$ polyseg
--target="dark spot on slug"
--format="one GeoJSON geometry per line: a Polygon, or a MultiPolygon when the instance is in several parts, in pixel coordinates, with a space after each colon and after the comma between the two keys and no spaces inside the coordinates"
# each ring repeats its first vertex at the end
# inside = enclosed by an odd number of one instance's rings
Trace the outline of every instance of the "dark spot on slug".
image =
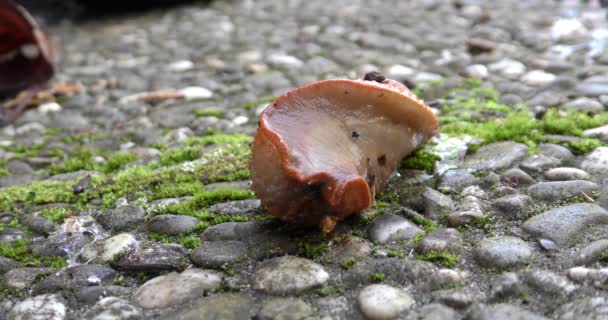
{"type": "Polygon", "coordinates": [[[351,134],[351,137],[354,138],[358,138],[360,135],[358,132],[353,130],[351,134]]]}
{"type": "Polygon", "coordinates": [[[366,180],[369,186],[373,186],[375,183],[375,181],[376,175],[372,173],[368,173],[367,178],[366,180]]]}
{"type": "Polygon", "coordinates": [[[325,184],[323,183],[314,183],[306,186],[306,190],[313,198],[314,199],[322,199],[323,195],[323,191],[325,184]]]}
{"type": "Polygon", "coordinates": [[[364,80],[369,81],[373,81],[381,83],[385,80],[386,80],[386,77],[379,72],[375,71],[373,71],[368,73],[364,76],[364,80]]]}
{"type": "Polygon", "coordinates": [[[377,160],[379,165],[382,166],[386,165],[386,155],[384,154],[377,158],[377,160]]]}
{"type": "Polygon", "coordinates": [[[345,89],[344,94],[348,94],[350,93],[346,90],[345,89]]]}
{"type": "Polygon", "coordinates": [[[381,93],[377,96],[379,97],[383,97],[384,95],[384,93],[381,93]]]}

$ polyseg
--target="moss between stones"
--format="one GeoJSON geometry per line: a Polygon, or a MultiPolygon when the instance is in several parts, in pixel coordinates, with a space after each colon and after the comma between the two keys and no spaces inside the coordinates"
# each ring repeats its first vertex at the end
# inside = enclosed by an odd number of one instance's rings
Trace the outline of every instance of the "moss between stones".
{"type": "Polygon", "coordinates": [[[459,260],[458,256],[452,253],[444,252],[431,251],[425,254],[419,254],[414,257],[418,260],[428,261],[433,263],[438,264],[446,268],[451,268],[457,265],[459,260]]]}
{"type": "Polygon", "coordinates": [[[558,142],[564,146],[570,148],[574,153],[583,154],[605,144],[596,139],[582,137],[582,132],[587,129],[598,127],[608,123],[608,112],[601,112],[597,114],[588,114],[571,110],[566,111],[554,109],[549,109],[539,120],[532,116],[524,105],[513,108],[497,102],[498,92],[485,88],[470,88],[465,90],[459,89],[454,90],[450,95],[461,95],[456,97],[447,97],[448,103],[441,108],[442,113],[439,117],[442,132],[451,136],[469,135],[483,140],[483,144],[501,141],[514,141],[523,143],[531,147],[531,152],[535,152],[538,144],[547,141],[544,135],[553,134],[574,136],[582,139],[578,142],[572,143],[558,142]]]}
{"type": "Polygon", "coordinates": [[[260,105],[272,102],[273,101],[278,97],[276,96],[269,96],[257,100],[255,101],[245,103],[236,107],[237,108],[246,110],[250,110],[260,105]]]}
{"type": "Polygon", "coordinates": [[[382,273],[373,273],[371,277],[372,282],[379,283],[383,281],[384,281],[385,277],[386,276],[382,273]]]}
{"type": "Polygon", "coordinates": [[[185,235],[171,236],[163,235],[155,233],[149,233],[149,238],[153,240],[157,241],[161,243],[178,243],[189,249],[199,247],[202,243],[200,238],[196,236],[192,235],[185,235]]]}
{"type": "Polygon", "coordinates": [[[402,170],[407,169],[424,171],[430,174],[432,174],[434,170],[435,162],[441,160],[439,156],[427,150],[420,149],[413,154],[403,159],[400,163],[400,169],[402,170]]]}
{"type": "Polygon", "coordinates": [[[29,241],[25,240],[20,240],[10,243],[0,243],[0,255],[17,261],[32,267],[37,267],[44,266],[56,268],[58,269],[67,266],[66,257],[60,257],[56,256],[50,257],[42,257],[37,254],[33,253],[29,245],[29,241]]]}
{"type": "Polygon", "coordinates": [[[70,212],[71,211],[66,208],[48,208],[41,211],[40,215],[50,221],[57,223],[63,223],[64,219],[70,212]]]}
{"type": "Polygon", "coordinates": [[[222,118],[224,115],[223,111],[215,109],[196,109],[192,111],[192,114],[197,117],[206,117],[213,116],[218,118],[222,118]]]}

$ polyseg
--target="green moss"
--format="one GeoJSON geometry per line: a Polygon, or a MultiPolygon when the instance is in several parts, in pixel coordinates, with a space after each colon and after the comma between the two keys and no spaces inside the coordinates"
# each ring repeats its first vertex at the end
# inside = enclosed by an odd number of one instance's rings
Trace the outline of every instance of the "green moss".
{"type": "Polygon", "coordinates": [[[432,232],[438,228],[437,224],[432,220],[421,216],[416,216],[412,217],[413,221],[415,221],[413,222],[423,227],[426,233],[432,232]]]}
{"type": "Polygon", "coordinates": [[[183,203],[170,205],[160,211],[160,213],[169,214],[190,215],[199,217],[208,215],[209,213],[202,212],[200,211],[214,204],[230,201],[239,200],[252,199],[255,197],[253,192],[251,190],[233,189],[215,189],[213,190],[198,190],[193,195],[193,199],[183,203]]]}
{"type": "Polygon", "coordinates": [[[45,218],[53,222],[61,224],[66,216],[71,212],[66,208],[47,208],[40,212],[40,215],[45,218]]]}
{"type": "Polygon", "coordinates": [[[195,147],[181,147],[179,148],[172,149],[162,153],[160,159],[160,164],[164,166],[170,165],[187,161],[192,161],[199,157],[200,149],[195,147]]]}
{"type": "Polygon", "coordinates": [[[73,192],[74,181],[70,181],[68,182],[34,182],[30,185],[5,188],[0,193],[0,211],[8,211],[13,209],[16,204],[20,203],[34,205],[62,202],[69,203],[77,202],[78,198],[73,192]]]}
{"type": "Polygon", "coordinates": [[[388,250],[387,252],[387,256],[390,257],[404,258],[405,256],[405,254],[396,250],[388,250]]]}
{"type": "Polygon", "coordinates": [[[192,114],[197,117],[206,117],[213,116],[219,118],[223,118],[224,114],[223,111],[215,109],[196,109],[192,111],[192,114]]]}
{"type": "Polygon", "coordinates": [[[342,288],[338,287],[325,287],[321,288],[313,289],[313,293],[318,295],[322,297],[334,296],[340,294],[344,293],[343,292],[342,288]]]}
{"type": "Polygon", "coordinates": [[[0,177],[2,176],[6,176],[10,175],[10,172],[6,169],[6,165],[8,162],[8,160],[0,159],[0,177]]]}
{"type": "Polygon", "coordinates": [[[442,159],[434,153],[421,149],[420,149],[413,154],[403,159],[400,164],[400,169],[404,169],[419,170],[432,174],[434,170],[435,162],[442,159]]]}
{"type": "Polygon", "coordinates": [[[65,160],[61,163],[50,166],[49,171],[50,175],[72,172],[80,170],[92,170],[107,173],[113,172],[120,168],[126,164],[134,161],[138,158],[135,155],[121,152],[117,152],[107,156],[107,160],[103,163],[99,164],[93,161],[93,156],[104,156],[103,152],[96,151],[86,148],[80,148],[71,154],[69,158],[65,160]]]}
{"type": "Polygon", "coordinates": [[[51,267],[59,269],[68,265],[65,257],[42,257],[36,254],[34,254],[29,246],[29,242],[25,240],[19,240],[11,243],[0,243],[0,255],[20,262],[27,265],[37,267],[51,267]]]}
{"type": "Polygon", "coordinates": [[[386,276],[382,273],[373,273],[371,277],[372,282],[378,283],[384,281],[385,277],[386,276]]]}
{"type": "Polygon", "coordinates": [[[161,243],[177,243],[182,245],[185,247],[190,249],[198,247],[202,244],[201,239],[196,236],[192,235],[187,235],[169,236],[156,233],[149,233],[149,238],[153,240],[157,241],[161,243]]]}
{"type": "Polygon", "coordinates": [[[430,251],[429,253],[416,255],[416,259],[426,261],[432,262],[440,265],[446,268],[451,268],[457,265],[459,260],[457,256],[451,253],[443,252],[430,251]]]}
{"type": "Polygon", "coordinates": [[[347,270],[351,267],[356,263],[360,261],[360,259],[354,258],[349,258],[341,263],[341,267],[346,270],[347,270]]]}
{"type": "Polygon", "coordinates": [[[306,239],[300,243],[299,253],[303,256],[310,259],[318,257],[324,254],[329,249],[328,244],[326,240],[324,235],[321,235],[313,239],[306,239]]]}

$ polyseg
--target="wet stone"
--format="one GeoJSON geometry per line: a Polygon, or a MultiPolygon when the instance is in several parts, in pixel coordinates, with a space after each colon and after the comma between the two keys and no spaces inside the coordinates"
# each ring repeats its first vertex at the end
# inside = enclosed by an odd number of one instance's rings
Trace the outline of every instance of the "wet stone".
{"type": "Polygon", "coordinates": [[[563,296],[568,296],[572,294],[577,290],[577,286],[565,277],[549,270],[539,269],[532,269],[524,272],[522,277],[525,284],[541,292],[563,296]]]}
{"type": "Polygon", "coordinates": [[[465,288],[460,288],[439,290],[432,292],[431,297],[432,301],[435,301],[456,309],[464,309],[477,302],[481,302],[485,301],[485,294],[478,289],[474,287],[463,287],[465,288]]]}
{"type": "Polygon", "coordinates": [[[254,316],[258,308],[249,296],[245,295],[227,293],[229,294],[219,294],[206,297],[198,300],[190,305],[182,307],[177,313],[172,313],[171,316],[183,320],[197,320],[201,319],[201,315],[205,315],[205,319],[239,320],[249,320],[254,316]]]}
{"type": "Polygon", "coordinates": [[[430,303],[423,306],[409,313],[405,318],[405,320],[434,320],[455,319],[453,320],[462,319],[458,312],[451,308],[441,304],[437,303],[430,303]]]}
{"type": "Polygon", "coordinates": [[[502,303],[498,304],[488,305],[479,305],[474,307],[469,314],[467,319],[474,320],[546,320],[550,319],[543,316],[524,309],[519,306],[502,303]]]}
{"type": "Polygon", "coordinates": [[[151,218],[147,225],[148,231],[165,235],[173,236],[190,232],[195,229],[199,221],[195,217],[183,215],[176,215],[164,214],[162,215],[157,215],[151,218]]]}
{"type": "Polygon", "coordinates": [[[590,113],[596,113],[600,112],[604,110],[604,106],[600,102],[595,99],[592,99],[583,97],[568,102],[562,105],[561,108],[566,110],[571,109],[579,112],[590,113]]]}
{"type": "Polygon", "coordinates": [[[276,320],[281,319],[304,320],[313,315],[314,311],[312,307],[301,299],[293,298],[278,298],[270,301],[263,306],[257,315],[256,319],[263,320],[276,320]]]}
{"type": "Polygon", "coordinates": [[[465,224],[471,223],[479,220],[484,217],[484,213],[483,204],[481,200],[476,197],[472,196],[467,196],[459,201],[454,210],[448,217],[448,225],[451,227],[456,227],[465,224]]]}
{"type": "Polygon", "coordinates": [[[99,223],[105,228],[114,231],[118,231],[126,229],[137,225],[143,222],[145,215],[145,211],[141,208],[137,206],[132,205],[129,205],[109,210],[102,213],[96,218],[99,223]]]}
{"type": "Polygon", "coordinates": [[[596,320],[600,320],[608,318],[608,298],[604,297],[589,297],[587,298],[581,298],[565,304],[558,308],[554,314],[558,315],[557,320],[577,320],[581,319],[596,320]]]}
{"type": "Polygon", "coordinates": [[[603,255],[608,253],[608,239],[602,239],[594,241],[587,245],[579,251],[574,259],[575,265],[587,265],[593,263],[599,259],[603,255]]]}
{"type": "Polygon", "coordinates": [[[534,236],[549,239],[555,242],[561,247],[574,242],[589,225],[594,224],[604,224],[608,223],[608,212],[595,204],[585,203],[579,203],[560,207],[547,211],[532,217],[525,221],[522,227],[524,231],[534,236]]]}
{"type": "Polygon", "coordinates": [[[590,180],[591,176],[586,172],[582,170],[576,168],[562,167],[554,168],[544,172],[544,177],[548,180],[554,181],[573,180],[590,180]]]}
{"type": "Polygon", "coordinates": [[[4,274],[4,279],[3,283],[6,287],[16,289],[22,290],[30,287],[39,277],[47,275],[55,272],[55,268],[39,268],[27,267],[25,268],[16,268],[9,271],[4,274]]]}
{"type": "Polygon", "coordinates": [[[51,232],[55,229],[55,224],[52,222],[42,217],[29,214],[21,216],[21,223],[26,225],[29,229],[37,233],[42,234],[47,234],[51,232]]]}
{"type": "Polygon", "coordinates": [[[584,180],[571,180],[569,181],[559,181],[543,182],[532,185],[528,187],[528,191],[531,197],[535,199],[550,202],[554,202],[562,200],[566,200],[570,197],[583,196],[583,193],[589,195],[595,192],[599,191],[599,186],[595,183],[584,180]]]}
{"type": "Polygon", "coordinates": [[[534,155],[529,157],[522,161],[519,165],[523,170],[531,174],[539,174],[546,170],[557,166],[560,164],[560,160],[556,158],[551,156],[539,155],[534,155]]]}
{"type": "Polygon", "coordinates": [[[496,237],[483,239],[477,246],[474,251],[476,259],[480,265],[489,268],[505,269],[525,264],[532,258],[532,248],[528,243],[519,238],[510,236],[502,236],[500,237],[496,237]]]}
{"type": "Polygon", "coordinates": [[[62,270],[43,279],[33,287],[33,291],[35,294],[42,293],[51,293],[58,290],[68,289],[72,290],[84,287],[103,284],[112,281],[116,275],[116,272],[112,269],[101,265],[91,264],[86,265],[80,265],[63,269],[62,270]]]}
{"type": "Polygon", "coordinates": [[[467,273],[457,271],[452,269],[440,269],[433,274],[431,280],[430,279],[432,290],[447,289],[456,287],[460,287],[464,285],[467,277],[467,273]]]}
{"type": "Polygon", "coordinates": [[[538,146],[539,150],[539,154],[552,157],[559,159],[563,163],[569,163],[574,161],[575,157],[569,149],[557,144],[541,144],[538,146]]]}
{"type": "Polygon", "coordinates": [[[192,268],[180,273],[173,272],[168,274],[156,277],[148,281],[138,288],[133,297],[133,301],[138,305],[145,309],[167,308],[168,307],[181,304],[195,299],[201,297],[204,293],[213,289],[221,283],[221,276],[215,272],[199,269],[192,268]]]}
{"type": "Polygon", "coordinates": [[[12,269],[21,267],[22,265],[21,263],[15,260],[1,256],[0,257],[0,275],[1,275],[12,269]]]}
{"type": "Polygon", "coordinates": [[[583,136],[595,138],[602,140],[604,142],[608,142],[608,125],[605,125],[600,127],[589,129],[582,132],[583,136]]]}
{"type": "Polygon", "coordinates": [[[443,228],[432,231],[423,237],[416,248],[416,251],[422,254],[428,253],[432,251],[439,252],[445,252],[458,253],[462,248],[462,235],[457,229],[449,228],[443,228]]]}
{"type": "Polygon", "coordinates": [[[392,214],[385,214],[376,218],[371,225],[368,230],[369,237],[371,241],[381,243],[386,243],[403,240],[408,240],[413,238],[418,234],[423,232],[423,230],[413,223],[399,216],[392,214]]]}
{"type": "Polygon", "coordinates": [[[75,298],[80,302],[87,304],[92,305],[96,303],[100,300],[106,297],[126,297],[130,295],[132,291],[130,288],[120,286],[112,285],[106,286],[98,286],[84,287],[77,290],[74,293],[75,298]]]}
{"type": "Polygon", "coordinates": [[[603,177],[608,177],[608,147],[598,147],[593,151],[586,155],[580,165],[580,168],[585,171],[592,175],[595,175],[603,177]]]}
{"type": "Polygon", "coordinates": [[[443,194],[433,189],[427,188],[423,195],[422,195],[424,203],[424,213],[426,217],[433,219],[439,218],[441,216],[447,213],[452,209],[454,202],[450,197],[443,194]]]}
{"type": "Polygon", "coordinates": [[[513,272],[504,272],[497,277],[492,283],[488,294],[491,301],[500,300],[509,297],[514,297],[520,294],[521,287],[521,283],[519,278],[517,274],[513,272]]]}
{"type": "Polygon", "coordinates": [[[499,212],[503,216],[511,220],[519,220],[525,218],[527,215],[528,210],[532,204],[532,200],[529,196],[518,194],[509,195],[495,199],[492,203],[493,208],[499,212]]]}
{"type": "Polygon", "coordinates": [[[12,243],[21,240],[29,239],[30,238],[28,234],[24,231],[20,229],[7,227],[0,231],[0,243],[12,243]]]}
{"type": "Polygon", "coordinates": [[[91,261],[95,263],[104,263],[113,260],[115,256],[124,254],[129,250],[136,247],[138,243],[134,236],[128,233],[122,233],[93,243],[84,248],[81,255],[81,259],[85,261],[91,261]]]}
{"type": "Polygon", "coordinates": [[[259,290],[272,294],[289,294],[298,293],[308,289],[323,285],[329,279],[329,275],[322,266],[307,259],[291,256],[284,256],[264,261],[255,271],[252,278],[253,288],[259,290]]]}
{"type": "Polygon", "coordinates": [[[466,187],[476,184],[479,181],[476,177],[467,171],[462,169],[452,169],[454,170],[449,170],[440,176],[439,191],[447,193],[455,193],[459,192],[466,187]]]}
{"type": "Polygon", "coordinates": [[[348,288],[353,288],[373,283],[372,274],[377,273],[384,274],[386,282],[393,282],[403,285],[409,285],[413,284],[422,286],[429,285],[431,275],[437,271],[437,267],[430,262],[414,260],[410,261],[392,258],[385,258],[381,259],[372,259],[356,263],[346,271],[343,277],[344,286],[348,288]]]}
{"type": "Polygon", "coordinates": [[[102,299],[98,302],[87,312],[85,317],[88,319],[99,320],[135,320],[144,319],[141,311],[136,307],[130,304],[127,300],[117,297],[107,297],[102,299]]]}
{"type": "Polygon", "coordinates": [[[502,176],[501,175],[501,180],[507,185],[514,188],[521,186],[528,186],[536,182],[534,178],[524,171],[518,168],[513,168],[504,172],[502,176]]]}
{"type": "Polygon", "coordinates": [[[256,199],[250,200],[243,200],[233,201],[222,203],[216,204],[209,207],[208,210],[213,213],[225,215],[233,215],[248,214],[260,208],[260,200],[256,199]]]}
{"type": "Polygon", "coordinates": [[[331,251],[326,256],[329,262],[330,261],[334,263],[341,264],[346,261],[356,259],[354,260],[364,259],[368,257],[372,254],[372,244],[368,240],[354,236],[351,236],[339,242],[329,250],[331,251]]]}
{"type": "Polygon", "coordinates": [[[61,320],[66,319],[67,310],[64,299],[60,295],[54,294],[44,294],[28,298],[20,302],[14,306],[8,315],[7,319],[12,320],[61,320]]]}
{"type": "Polygon", "coordinates": [[[119,262],[126,264],[163,264],[179,266],[187,259],[188,250],[179,244],[171,243],[169,244],[157,244],[149,246],[139,247],[132,252],[127,253],[119,262]]]}
{"type": "Polygon", "coordinates": [[[190,258],[197,266],[213,268],[220,268],[228,264],[231,264],[239,261],[243,259],[247,256],[247,246],[244,242],[238,241],[210,241],[204,243],[195,249],[190,254],[190,258]]]}
{"type": "Polygon", "coordinates": [[[468,157],[466,160],[467,167],[476,170],[498,170],[506,168],[512,165],[512,164],[528,155],[528,147],[524,144],[508,141],[504,142],[498,142],[489,144],[478,149],[473,155],[468,157]]]}
{"type": "Polygon", "coordinates": [[[400,289],[390,286],[382,284],[377,284],[368,286],[362,289],[357,299],[362,312],[368,319],[375,320],[392,319],[396,317],[402,312],[412,307],[414,300],[409,294],[400,289]]]}

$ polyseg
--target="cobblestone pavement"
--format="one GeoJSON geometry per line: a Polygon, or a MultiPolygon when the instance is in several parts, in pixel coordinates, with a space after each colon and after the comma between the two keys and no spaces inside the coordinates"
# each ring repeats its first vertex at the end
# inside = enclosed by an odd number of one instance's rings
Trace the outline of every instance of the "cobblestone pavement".
{"type": "Polygon", "coordinates": [[[59,50],[58,73],[52,83],[80,83],[80,93],[30,109],[13,125],[0,129],[0,319],[319,319],[608,319],[608,24],[605,11],[592,1],[401,1],[237,0],[184,5],[173,8],[74,23],[64,21],[47,28],[59,50]],[[409,85],[437,111],[443,134],[405,161],[372,208],[339,224],[335,238],[329,241],[319,231],[284,224],[266,213],[249,188],[247,164],[258,115],[270,100],[294,87],[329,77],[359,78],[373,69],[409,85]],[[176,99],[147,99],[145,93],[171,89],[176,99]]]}

